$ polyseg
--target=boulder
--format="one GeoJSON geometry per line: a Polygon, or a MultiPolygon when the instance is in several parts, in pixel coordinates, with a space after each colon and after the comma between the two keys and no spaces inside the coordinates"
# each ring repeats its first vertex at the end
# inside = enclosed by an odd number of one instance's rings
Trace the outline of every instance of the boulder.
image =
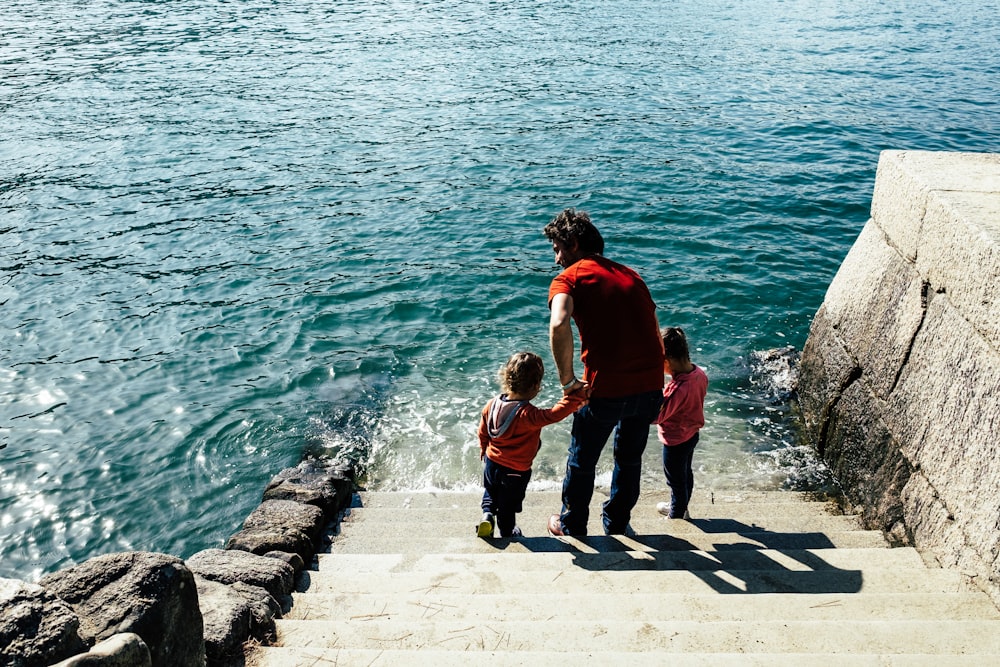
{"type": "Polygon", "coordinates": [[[305,563],[299,554],[280,551],[269,551],[262,555],[270,558],[274,558],[282,561],[291,566],[296,574],[302,571],[305,567],[305,563]]]}
{"type": "Polygon", "coordinates": [[[232,537],[226,545],[226,549],[238,549],[262,555],[272,551],[283,551],[297,554],[306,562],[310,562],[315,551],[326,523],[323,512],[319,507],[288,500],[265,500],[245,520],[241,531],[232,537]]]}
{"type": "Polygon", "coordinates": [[[292,468],[285,469],[272,478],[264,491],[263,500],[288,500],[316,506],[323,510],[324,521],[329,521],[349,503],[354,487],[352,469],[345,464],[308,458],[292,468]]]}
{"type": "Polygon", "coordinates": [[[224,667],[237,663],[243,655],[244,643],[251,638],[265,643],[275,639],[275,619],[281,615],[278,602],[263,588],[239,582],[228,585],[196,575],[195,579],[203,612],[206,659],[209,667],[224,667]]]}
{"type": "Polygon", "coordinates": [[[240,550],[208,549],[195,554],[186,560],[186,565],[195,575],[224,584],[240,582],[265,589],[274,599],[279,599],[291,592],[294,586],[294,569],[287,563],[281,560],[240,550]]]}
{"type": "Polygon", "coordinates": [[[142,638],[149,650],[152,666],[157,667],[201,667],[205,664],[202,616],[193,575],[181,559],[168,555],[144,552],[127,552],[98,556],[80,564],[44,577],[39,583],[69,604],[80,618],[80,636],[89,643],[104,640],[118,633],[131,632],[142,638]]]}
{"type": "Polygon", "coordinates": [[[311,562],[316,549],[315,543],[305,534],[298,530],[276,527],[267,529],[256,528],[242,530],[230,537],[225,546],[226,550],[241,550],[260,555],[275,551],[290,552],[296,554],[305,562],[311,562]]]}
{"type": "Polygon", "coordinates": [[[119,633],[95,645],[89,652],[78,655],[58,663],[52,667],[151,667],[151,659],[148,648],[139,636],[133,633],[119,633]]]}
{"type": "Polygon", "coordinates": [[[242,525],[244,529],[252,530],[285,529],[298,530],[304,534],[313,542],[318,542],[326,523],[322,510],[316,506],[288,500],[264,500],[247,518],[242,525]]]}
{"type": "Polygon", "coordinates": [[[10,579],[0,579],[0,665],[24,667],[47,666],[54,662],[87,650],[87,645],[78,633],[80,619],[68,604],[40,586],[10,579]]]}

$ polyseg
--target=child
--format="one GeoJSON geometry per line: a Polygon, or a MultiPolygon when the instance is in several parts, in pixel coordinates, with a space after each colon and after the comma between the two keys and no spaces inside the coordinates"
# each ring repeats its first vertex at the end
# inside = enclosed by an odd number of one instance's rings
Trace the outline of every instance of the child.
{"type": "Polygon", "coordinates": [[[690,361],[686,336],[680,327],[667,327],[662,332],[665,355],[664,370],[670,377],[663,391],[664,400],[660,411],[653,423],[658,424],[658,436],[663,445],[663,467],[667,483],[671,490],[671,503],[661,502],[655,507],[659,513],[673,519],[689,519],[688,507],[694,483],[692,468],[693,453],[699,438],[699,429],[704,426],[704,401],[707,391],[708,380],[705,372],[690,361]]]}
{"type": "Polygon", "coordinates": [[[550,409],[540,409],[529,403],[539,392],[544,371],[542,360],[538,355],[528,352],[514,353],[500,370],[499,376],[502,393],[488,402],[483,409],[478,432],[484,469],[483,477],[484,491],[482,502],[483,516],[476,530],[478,537],[492,537],[495,521],[499,528],[501,537],[521,537],[521,531],[515,524],[515,514],[522,510],[522,504],[531,475],[531,466],[541,444],[540,431],[545,426],[560,421],[585,404],[587,400],[587,386],[563,397],[550,409]]]}

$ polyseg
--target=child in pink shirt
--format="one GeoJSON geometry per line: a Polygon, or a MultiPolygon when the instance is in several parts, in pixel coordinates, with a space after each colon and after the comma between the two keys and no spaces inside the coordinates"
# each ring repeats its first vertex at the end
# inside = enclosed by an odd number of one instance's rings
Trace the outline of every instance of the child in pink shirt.
{"type": "Polygon", "coordinates": [[[658,426],[658,436],[663,446],[663,467],[667,483],[671,490],[671,502],[659,502],[656,507],[659,513],[673,519],[689,519],[688,507],[694,484],[692,467],[693,453],[699,438],[699,431],[704,425],[704,401],[707,391],[708,378],[703,370],[691,362],[686,336],[680,327],[669,327],[662,330],[662,337],[665,353],[664,370],[670,377],[663,391],[663,405],[653,423],[658,426]]]}

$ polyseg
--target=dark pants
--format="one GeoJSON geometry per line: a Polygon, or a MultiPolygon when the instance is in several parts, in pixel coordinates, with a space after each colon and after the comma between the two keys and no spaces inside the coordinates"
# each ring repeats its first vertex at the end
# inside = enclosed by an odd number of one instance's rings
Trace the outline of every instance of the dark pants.
{"type": "Polygon", "coordinates": [[[663,468],[667,483],[671,490],[671,503],[670,518],[683,518],[692,494],[694,483],[692,464],[694,450],[699,440],[699,434],[696,433],[691,439],[677,445],[663,446],[663,468]]]}
{"type": "Polygon", "coordinates": [[[641,463],[649,432],[650,424],[657,414],[662,402],[662,392],[656,391],[615,398],[591,398],[588,405],[575,412],[562,493],[563,506],[560,519],[565,534],[586,536],[590,502],[593,494],[598,460],[610,436],[614,432],[614,466],[609,500],[604,503],[602,516],[605,534],[624,534],[640,492],[641,463]]]}
{"type": "Polygon", "coordinates": [[[492,461],[487,457],[485,461],[483,478],[484,492],[482,502],[482,510],[494,514],[501,537],[510,537],[516,524],[516,513],[522,511],[522,505],[531,475],[531,471],[517,471],[492,461]]]}

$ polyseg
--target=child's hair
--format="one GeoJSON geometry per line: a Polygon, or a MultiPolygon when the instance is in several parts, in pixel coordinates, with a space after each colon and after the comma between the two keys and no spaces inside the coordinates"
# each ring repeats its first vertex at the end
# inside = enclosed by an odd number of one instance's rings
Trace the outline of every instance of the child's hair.
{"type": "Polygon", "coordinates": [[[505,364],[500,368],[499,375],[500,384],[504,393],[523,394],[540,385],[544,371],[544,367],[541,357],[531,352],[517,352],[511,356],[505,364]]]}
{"type": "Polygon", "coordinates": [[[688,345],[684,331],[679,327],[667,327],[662,330],[662,339],[666,358],[682,361],[690,361],[688,345]]]}

